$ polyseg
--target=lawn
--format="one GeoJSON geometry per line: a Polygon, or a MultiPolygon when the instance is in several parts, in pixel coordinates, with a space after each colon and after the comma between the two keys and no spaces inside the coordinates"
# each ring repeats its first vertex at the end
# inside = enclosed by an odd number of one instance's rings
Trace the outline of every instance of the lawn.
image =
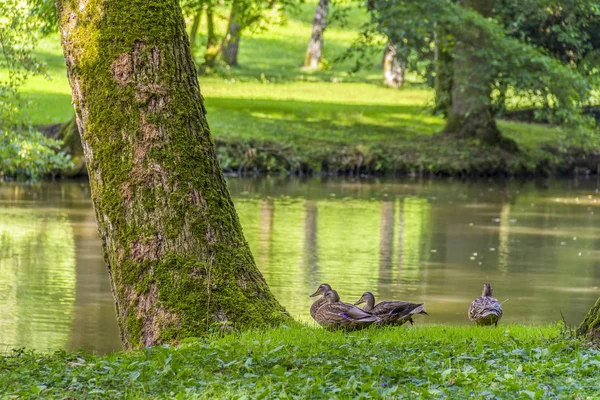
{"type": "MultiPolygon", "coordinates": [[[[324,71],[308,72],[301,68],[306,44],[310,34],[314,3],[299,5],[298,12],[288,17],[285,22],[268,30],[250,33],[242,38],[238,68],[220,69],[216,75],[199,77],[213,137],[217,143],[223,169],[230,171],[287,171],[346,173],[436,173],[453,175],[474,174],[538,174],[571,173],[577,169],[595,171],[600,145],[596,137],[582,136],[563,128],[534,124],[500,121],[499,125],[504,135],[516,141],[521,151],[515,155],[487,147],[473,140],[457,140],[436,135],[444,126],[444,119],[430,114],[434,92],[411,73],[408,82],[402,90],[387,89],[382,85],[381,48],[373,52],[371,67],[356,74],[349,73],[353,65],[351,60],[335,62],[357,36],[366,17],[361,9],[350,12],[347,25],[333,24],[325,33],[325,56],[331,67],[324,71]]],[[[47,63],[50,78],[32,77],[23,88],[23,92],[30,101],[30,107],[22,113],[37,126],[68,121],[73,114],[63,58],[58,36],[54,35],[42,40],[37,51],[38,56],[47,63]]],[[[225,27],[225,12],[217,20],[220,31],[225,27]]]]}
{"type": "Polygon", "coordinates": [[[98,356],[60,352],[51,355],[18,350],[0,358],[0,397],[15,398],[226,398],[367,398],[380,397],[419,398],[503,398],[526,399],[553,398],[595,398],[599,397],[600,352],[566,336],[560,325],[543,326],[501,325],[496,329],[465,326],[431,326],[373,329],[351,334],[327,331],[302,324],[259,332],[249,332],[222,336],[214,334],[203,339],[188,339],[179,347],[154,347],[139,351],[98,356]]]}

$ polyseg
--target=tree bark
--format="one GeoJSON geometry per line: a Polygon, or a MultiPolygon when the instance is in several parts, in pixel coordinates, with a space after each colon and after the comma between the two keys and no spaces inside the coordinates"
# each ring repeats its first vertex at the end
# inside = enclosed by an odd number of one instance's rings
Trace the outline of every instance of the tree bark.
{"type": "Polygon", "coordinates": [[[238,66],[238,56],[239,44],[241,37],[242,25],[239,19],[243,12],[240,8],[242,5],[240,1],[234,0],[231,11],[227,33],[221,44],[222,58],[225,63],[230,66],[238,66]]]}
{"type": "MultiPolygon", "coordinates": [[[[486,46],[486,39],[481,31],[473,26],[465,25],[458,31],[454,50],[453,73],[452,102],[449,112],[445,129],[447,133],[455,134],[462,137],[476,137],[489,144],[495,145],[501,143],[501,135],[496,125],[491,100],[492,82],[488,70],[485,57],[480,54],[480,50],[486,46]]],[[[491,16],[495,0],[460,0],[463,6],[478,12],[485,17],[491,16]]]]}
{"type": "Polygon", "coordinates": [[[579,327],[577,331],[578,335],[583,336],[596,341],[600,339],[600,297],[595,304],[588,312],[584,320],[579,327]]]}
{"type": "Polygon", "coordinates": [[[440,33],[445,33],[436,25],[434,33],[435,41],[434,39],[435,51],[434,59],[435,65],[435,101],[433,113],[439,115],[448,116],[449,111],[452,103],[453,69],[452,49],[447,48],[448,44],[440,40],[440,33]]]}
{"type": "Polygon", "coordinates": [[[195,54],[197,39],[197,35],[201,20],[201,10],[194,15],[194,16],[190,33],[190,45],[192,56],[195,54]]]}
{"type": "Polygon", "coordinates": [[[217,42],[214,25],[214,15],[213,6],[209,3],[206,10],[207,22],[207,43],[205,52],[204,61],[200,69],[202,72],[206,72],[209,69],[214,67],[216,63],[218,57],[221,53],[221,44],[217,42]]]}
{"type": "Polygon", "coordinates": [[[254,262],[220,169],[203,109],[203,103],[181,11],[177,0],[155,0],[150,3],[121,0],[90,2],[86,0],[58,0],[58,7],[62,42],[78,125],[87,164],[94,209],[116,306],[117,317],[124,348],[135,348],[179,341],[186,337],[199,335],[214,327],[244,328],[269,325],[288,320],[289,316],[273,296],[254,262]]]}
{"type": "Polygon", "coordinates": [[[383,61],[384,79],[384,83],[387,87],[394,88],[400,88],[403,84],[405,79],[406,61],[401,59],[398,53],[398,45],[393,44],[391,41],[388,41],[385,48],[383,61]]]}
{"type": "Polygon", "coordinates": [[[316,8],[311,38],[309,42],[304,62],[304,68],[318,69],[322,58],[323,40],[323,36],[326,26],[329,4],[329,0],[320,0],[316,8]]]}

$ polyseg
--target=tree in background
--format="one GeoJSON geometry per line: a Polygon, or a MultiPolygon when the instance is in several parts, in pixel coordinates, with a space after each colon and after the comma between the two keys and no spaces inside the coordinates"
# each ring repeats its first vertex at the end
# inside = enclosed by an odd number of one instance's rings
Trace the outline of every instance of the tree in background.
{"type": "Polygon", "coordinates": [[[43,75],[45,71],[44,65],[32,56],[32,51],[41,35],[45,20],[37,13],[31,11],[24,2],[16,0],[5,0],[0,3],[0,46],[2,50],[0,58],[0,68],[7,70],[7,74],[0,78],[0,175],[14,175],[26,178],[36,178],[59,169],[69,167],[69,157],[60,151],[60,142],[46,137],[25,120],[23,114],[26,103],[21,97],[18,90],[30,75],[43,75]]]}
{"type": "Polygon", "coordinates": [[[267,1],[255,0],[183,0],[182,5],[183,11],[192,21],[190,34],[191,38],[192,49],[195,50],[196,46],[197,35],[200,25],[202,13],[206,12],[207,42],[204,57],[204,61],[200,67],[201,72],[209,71],[216,66],[218,60],[229,66],[237,66],[240,41],[244,32],[265,30],[271,25],[278,22],[286,10],[295,6],[294,2],[290,0],[271,0],[267,1]],[[215,18],[219,9],[229,7],[227,29],[219,42],[215,31],[215,18]]]}
{"type": "MultiPolygon", "coordinates": [[[[428,65],[435,65],[439,75],[436,80],[436,98],[440,103],[435,108],[448,114],[445,133],[467,138],[476,138],[486,143],[514,150],[515,145],[502,137],[495,123],[499,108],[498,103],[506,100],[506,96],[498,96],[510,89],[510,95],[513,100],[525,99],[534,105],[541,106],[549,120],[569,123],[582,122],[581,113],[583,103],[589,99],[591,83],[584,74],[543,51],[534,44],[516,37],[498,21],[497,0],[476,1],[472,0],[437,0],[426,2],[370,0],[369,4],[372,20],[371,29],[402,40],[413,55],[412,60],[429,60],[428,65]]],[[[555,0],[529,0],[536,3],[534,8],[540,12],[555,0]]],[[[419,73],[428,72],[433,68],[415,68],[419,73]]]]}
{"type": "Polygon", "coordinates": [[[204,55],[204,61],[200,67],[200,72],[205,72],[214,67],[218,56],[221,52],[221,44],[216,36],[215,25],[215,17],[216,9],[223,3],[222,0],[182,0],[181,4],[184,14],[192,19],[190,34],[190,45],[193,56],[197,51],[197,43],[199,30],[203,13],[206,17],[206,43],[204,55]]]}
{"type": "Polygon", "coordinates": [[[405,59],[402,55],[402,50],[401,44],[396,44],[388,39],[384,51],[383,63],[384,83],[387,87],[394,88],[399,88],[403,86],[405,79],[406,67],[407,63],[405,59]]]}
{"type": "MultiPolygon", "coordinates": [[[[489,47],[489,36],[475,23],[466,23],[462,28],[454,31],[455,41],[453,52],[453,70],[451,96],[452,100],[448,114],[445,131],[467,137],[472,136],[480,138],[491,144],[498,144],[501,140],[501,135],[495,120],[492,101],[492,92],[495,76],[489,73],[489,68],[486,52],[482,50],[489,47]]],[[[495,0],[460,0],[460,5],[477,13],[484,18],[488,18],[492,16],[495,0]]]]}
{"type": "Polygon", "coordinates": [[[310,38],[304,62],[304,68],[318,69],[321,61],[323,48],[323,36],[326,28],[328,11],[329,11],[330,0],[319,0],[315,12],[311,38],[310,38]]]}
{"type": "Polygon", "coordinates": [[[58,0],[58,10],[62,41],[78,124],[85,153],[95,213],[116,305],[117,316],[124,346],[134,348],[179,341],[186,337],[200,335],[214,326],[243,328],[268,325],[290,320],[288,315],[273,296],[254,262],[219,166],[202,105],[203,101],[178,0],[88,2],[84,0],[58,0]]]}

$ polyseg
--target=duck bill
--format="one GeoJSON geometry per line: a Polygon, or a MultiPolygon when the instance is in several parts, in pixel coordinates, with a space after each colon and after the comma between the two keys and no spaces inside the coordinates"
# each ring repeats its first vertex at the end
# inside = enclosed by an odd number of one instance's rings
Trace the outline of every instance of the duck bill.
{"type": "Polygon", "coordinates": [[[356,306],[357,306],[365,302],[362,298],[355,303],[353,304],[356,306]]]}
{"type": "Polygon", "coordinates": [[[316,292],[310,295],[309,297],[316,297],[320,295],[319,291],[316,291],[316,292]]]}

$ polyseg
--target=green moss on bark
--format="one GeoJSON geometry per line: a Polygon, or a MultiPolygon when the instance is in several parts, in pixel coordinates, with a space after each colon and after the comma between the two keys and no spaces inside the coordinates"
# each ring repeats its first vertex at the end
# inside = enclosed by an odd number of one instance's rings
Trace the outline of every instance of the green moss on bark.
{"type": "Polygon", "coordinates": [[[579,327],[577,331],[578,335],[585,336],[594,340],[600,340],[600,297],[593,307],[589,311],[586,316],[584,320],[579,327]]]}
{"type": "Polygon", "coordinates": [[[215,150],[202,109],[203,105],[179,4],[174,0],[90,1],[63,0],[58,3],[63,44],[78,122],[86,155],[94,206],[115,296],[118,318],[125,347],[135,347],[173,341],[203,333],[214,323],[224,323],[242,328],[275,324],[290,318],[272,295],[256,266],[244,239],[239,221],[217,161],[215,150]]]}

